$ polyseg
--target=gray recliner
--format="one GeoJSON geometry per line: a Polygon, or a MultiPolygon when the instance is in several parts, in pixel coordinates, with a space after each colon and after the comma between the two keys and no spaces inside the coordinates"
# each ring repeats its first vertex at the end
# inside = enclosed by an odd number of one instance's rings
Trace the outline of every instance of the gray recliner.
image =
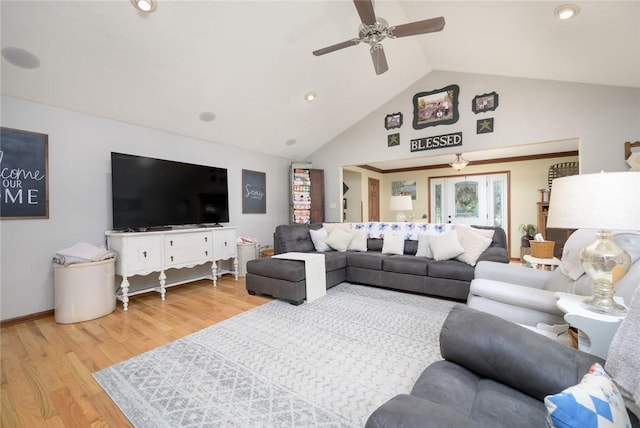
{"type": "MultiPolygon", "coordinates": [[[[487,262],[479,262],[476,268],[475,277],[471,284],[467,303],[469,307],[487,312],[501,317],[510,321],[535,327],[538,323],[555,324],[564,324],[564,313],[556,305],[556,292],[562,292],[581,295],[591,295],[593,282],[584,272],[579,256],[582,249],[595,241],[595,230],[577,230],[568,239],[564,248],[561,265],[552,272],[528,268],[518,265],[487,262]]],[[[616,283],[616,295],[624,299],[625,304],[629,303],[634,292],[640,283],[640,232],[621,232],[614,232],[613,241],[631,255],[632,266],[628,273],[616,283]]]]}
{"type": "MultiPolygon", "coordinates": [[[[456,304],[445,321],[440,334],[440,344],[443,361],[435,362],[425,369],[409,394],[397,395],[374,411],[370,416],[365,426],[369,428],[396,427],[447,428],[461,428],[465,427],[482,428],[544,427],[547,413],[543,400],[546,395],[555,394],[579,382],[594,362],[604,363],[602,359],[579,351],[495,316],[456,304]]],[[[633,428],[640,426],[636,417],[629,412],[633,428]]]]}

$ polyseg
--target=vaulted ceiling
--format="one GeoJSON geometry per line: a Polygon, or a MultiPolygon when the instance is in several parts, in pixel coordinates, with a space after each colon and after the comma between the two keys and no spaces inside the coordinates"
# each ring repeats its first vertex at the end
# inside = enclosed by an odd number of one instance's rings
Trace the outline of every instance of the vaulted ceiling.
{"type": "Polygon", "coordinates": [[[378,76],[374,72],[368,48],[362,44],[316,58],[311,51],[356,37],[360,19],[351,0],[317,1],[177,1],[159,0],[156,12],[147,15],[135,10],[129,0],[93,1],[1,1],[1,47],[20,47],[38,56],[41,65],[34,69],[19,68],[2,59],[2,94],[208,141],[236,146],[293,159],[303,159],[432,70],[456,71],[640,88],[640,1],[578,1],[581,11],[575,18],[561,22],[553,13],[561,1],[375,1],[376,14],[393,25],[444,15],[447,24],[442,32],[383,41],[390,71],[378,76]],[[207,122],[199,119],[201,112],[214,112],[215,120],[207,122]],[[304,99],[305,94],[312,91],[318,96],[312,104],[304,99]]]}

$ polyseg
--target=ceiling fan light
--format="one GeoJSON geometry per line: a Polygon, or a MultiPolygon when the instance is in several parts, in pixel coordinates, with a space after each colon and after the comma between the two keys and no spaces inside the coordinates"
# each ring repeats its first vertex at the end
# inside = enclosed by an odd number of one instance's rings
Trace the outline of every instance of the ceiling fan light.
{"type": "Polygon", "coordinates": [[[555,9],[554,13],[559,19],[564,20],[569,19],[575,16],[577,16],[581,9],[576,5],[570,4],[566,4],[560,6],[555,9]]]}
{"type": "Polygon", "coordinates": [[[468,161],[463,158],[461,154],[456,154],[456,159],[449,163],[449,165],[457,171],[460,171],[466,167],[469,163],[469,161],[468,161]]]}

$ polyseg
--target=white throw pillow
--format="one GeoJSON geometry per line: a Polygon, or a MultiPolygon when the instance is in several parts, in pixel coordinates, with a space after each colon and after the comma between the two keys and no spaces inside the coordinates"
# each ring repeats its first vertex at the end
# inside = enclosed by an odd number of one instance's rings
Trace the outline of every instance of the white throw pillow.
{"type": "Polygon", "coordinates": [[[394,235],[386,234],[383,238],[383,243],[382,254],[388,254],[403,255],[404,251],[404,237],[400,235],[394,235]]]}
{"type": "Polygon", "coordinates": [[[340,228],[334,228],[329,234],[326,240],[326,242],[329,246],[335,250],[340,252],[344,252],[347,250],[350,243],[353,238],[353,235],[347,231],[340,228]]]}
{"type": "Polygon", "coordinates": [[[327,230],[323,228],[315,230],[311,229],[309,230],[312,241],[314,245],[316,251],[321,252],[325,252],[331,250],[331,248],[326,242],[328,235],[327,230]]]}
{"type": "Polygon", "coordinates": [[[418,235],[418,245],[416,255],[418,257],[433,258],[433,255],[429,245],[429,239],[434,236],[438,236],[438,233],[428,232],[423,232],[418,235]]]}
{"type": "Polygon", "coordinates": [[[328,234],[329,234],[336,228],[348,231],[349,230],[351,229],[351,223],[339,223],[335,222],[337,223],[323,223],[323,228],[325,228],[326,229],[328,234]]]}
{"type": "Polygon", "coordinates": [[[457,257],[463,253],[464,253],[464,249],[458,240],[457,233],[453,230],[452,232],[448,232],[435,236],[429,238],[429,245],[433,255],[433,259],[438,260],[448,260],[457,257]]]}
{"type": "Polygon", "coordinates": [[[365,252],[367,251],[368,230],[364,229],[359,229],[357,230],[353,229],[348,232],[352,234],[353,238],[348,246],[348,250],[354,251],[365,252]]]}
{"type": "Polygon", "coordinates": [[[461,244],[464,250],[464,253],[458,256],[457,259],[474,267],[481,254],[490,246],[492,239],[469,231],[463,234],[461,244]]]}
{"type": "Polygon", "coordinates": [[[462,239],[466,233],[474,233],[478,235],[492,239],[495,233],[495,229],[481,229],[475,228],[471,226],[463,224],[456,224],[455,229],[458,236],[459,241],[462,242],[462,239]]]}

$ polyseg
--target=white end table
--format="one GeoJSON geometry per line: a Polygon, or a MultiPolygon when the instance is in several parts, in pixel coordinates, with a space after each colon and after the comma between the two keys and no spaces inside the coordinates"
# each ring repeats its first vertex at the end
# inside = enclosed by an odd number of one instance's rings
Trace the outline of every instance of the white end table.
{"type": "MultiPolygon", "coordinates": [[[[557,301],[557,305],[565,314],[564,319],[573,327],[578,328],[578,348],[583,351],[597,356],[606,359],[611,341],[625,316],[618,316],[601,314],[588,310],[582,306],[583,301],[591,296],[582,296],[573,294],[557,292],[555,294],[557,301]]],[[[618,303],[624,304],[623,299],[619,297],[613,297],[618,303]]]]}
{"type": "Polygon", "coordinates": [[[547,265],[551,270],[554,270],[556,266],[560,266],[560,261],[557,257],[549,258],[537,258],[528,254],[523,256],[523,259],[530,264],[539,269],[546,269],[547,265]]]}
{"type": "Polygon", "coordinates": [[[290,252],[272,256],[272,258],[276,258],[290,260],[299,260],[304,261],[305,269],[306,298],[306,302],[311,302],[326,295],[326,282],[325,259],[324,254],[296,252],[290,252]]]}

